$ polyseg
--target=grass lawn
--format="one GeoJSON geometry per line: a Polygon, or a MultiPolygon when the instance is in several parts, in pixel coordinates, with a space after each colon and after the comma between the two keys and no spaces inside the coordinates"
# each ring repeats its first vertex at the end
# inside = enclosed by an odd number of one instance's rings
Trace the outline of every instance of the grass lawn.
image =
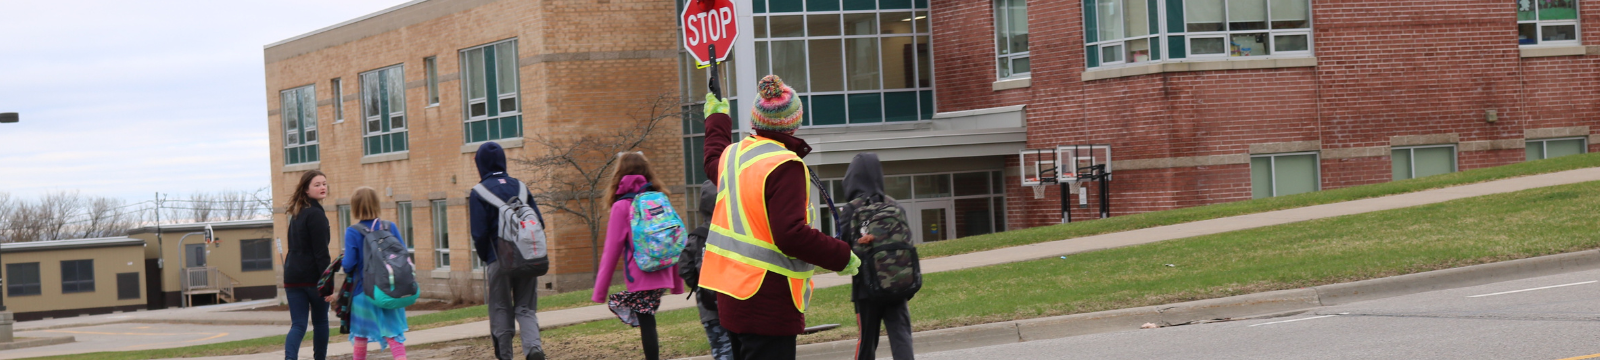
{"type": "MultiPolygon", "coordinates": [[[[1531,190],[1365,214],[1353,215],[1072,255],[1064,259],[1052,258],[926,275],[924,289],[910,305],[916,331],[984,323],[1171,303],[1336,283],[1597,248],[1600,243],[1594,224],[1600,223],[1600,181],[1531,190]]],[[[610,319],[545,331],[544,339],[548,353],[585,358],[638,357],[638,331],[610,319]]],[[[840,329],[800,337],[801,344],[854,338],[853,313],[846,286],[818,290],[807,318],[810,325],[840,323],[840,329]]],[[[694,309],[668,311],[658,315],[665,358],[707,354],[708,349],[694,309]]]]}
{"type": "Polygon", "coordinates": [[[1509,178],[1600,166],[1600,152],[1465,171],[1407,180],[1320,191],[1293,195],[1122,216],[1096,220],[1031,228],[923,244],[918,246],[919,255],[926,259],[1022,245],[1212,219],[1400,194],[1509,178]]]}

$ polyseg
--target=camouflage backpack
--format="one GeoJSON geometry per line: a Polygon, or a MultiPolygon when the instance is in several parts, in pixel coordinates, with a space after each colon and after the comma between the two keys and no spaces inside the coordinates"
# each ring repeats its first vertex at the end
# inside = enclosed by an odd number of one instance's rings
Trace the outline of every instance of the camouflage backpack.
{"type": "Polygon", "coordinates": [[[866,278],[863,284],[870,299],[880,301],[905,300],[912,298],[922,285],[919,258],[916,248],[912,244],[911,234],[904,210],[891,198],[885,196],[877,202],[868,197],[854,199],[848,205],[855,210],[849,221],[860,232],[851,236],[854,240],[869,234],[876,238],[869,244],[863,245],[854,241],[850,242],[862,261],[860,273],[866,278]]]}

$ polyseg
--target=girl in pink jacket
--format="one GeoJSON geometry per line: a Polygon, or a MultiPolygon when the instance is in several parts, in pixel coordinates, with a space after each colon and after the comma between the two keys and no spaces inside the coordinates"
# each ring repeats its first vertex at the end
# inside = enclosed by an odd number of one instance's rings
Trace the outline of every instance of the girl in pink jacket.
{"type": "Polygon", "coordinates": [[[608,198],[612,203],[607,229],[604,250],[596,278],[592,301],[606,304],[624,323],[640,328],[643,349],[647,360],[659,360],[658,338],[654,316],[667,289],[673,294],[683,294],[683,282],[679,277],[676,265],[651,272],[643,272],[631,260],[631,213],[633,200],[623,195],[649,191],[667,192],[657,182],[646,158],[638,151],[619,154],[618,164],[613,174],[608,198]],[[626,291],[615,294],[607,294],[618,259],[623,259],[626,275],[626,291]]]}

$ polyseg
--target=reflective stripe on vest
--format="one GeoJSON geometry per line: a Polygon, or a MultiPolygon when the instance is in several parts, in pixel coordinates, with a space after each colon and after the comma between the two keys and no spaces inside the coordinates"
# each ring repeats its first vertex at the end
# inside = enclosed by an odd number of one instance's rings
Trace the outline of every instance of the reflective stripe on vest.
{"type": "MultiPolygon", "coordinates": [[[[754,135],[728,147],[719,162],[718,191],[702,264],[701,287],[720,292],[740,300],[748,299],[759,290],[768,270],[788,277],[791,296],[798,310],[803,314],[808,306],[813,286],[810,279],[814,271],[813,265],[786,255],[775,246],[765,201],[766,179],[777,166],[790,161],[802,162],[799,156],[775,141],[754,135]]],[[[806,221],[811,221],[810,204],[807,200],[806,221]]],[[[808,168],[805,173],[808,182],[811,175],[808,168]]],[[[810,189],[808,185],[806,197],[810,198],[810,189]]]]}

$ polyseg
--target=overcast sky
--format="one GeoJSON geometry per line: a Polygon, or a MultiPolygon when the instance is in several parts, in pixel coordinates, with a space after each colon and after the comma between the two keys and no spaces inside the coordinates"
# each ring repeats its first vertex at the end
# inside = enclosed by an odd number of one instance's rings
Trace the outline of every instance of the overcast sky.
{"type": "Polygon", "coordinates": [[[0,191],[27,199],[55,190],[78,190],[85,194],[118,197],[134,202],[151,199],[157,190],[183,199],[193,191],[254,190],[270,185],[263,46],[406,2],[402,0],[141,1],[0,0],[0,112],[20,112],[21,123],[0,124],[0,191]]]}

